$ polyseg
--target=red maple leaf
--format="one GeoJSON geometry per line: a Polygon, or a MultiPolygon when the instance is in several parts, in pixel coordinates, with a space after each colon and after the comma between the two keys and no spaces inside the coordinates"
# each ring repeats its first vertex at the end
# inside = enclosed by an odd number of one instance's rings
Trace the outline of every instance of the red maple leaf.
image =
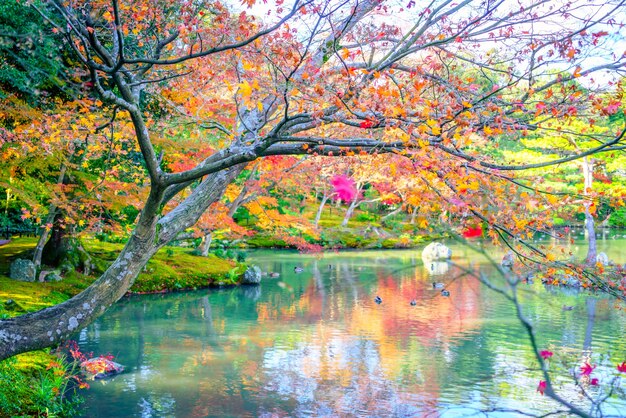
{"type": "Polygon", "coordinates": [[[592,372],[595,367],[596,366],[591,366],[587,361],[581,368],[581,375],[586,376],[584,375],[589,376],[592,372]]]}
{"type": "Polygon", "coordinates": [[[466,238],[470,238],[481,237],[482,235],[482,229],[481,227],[477,227],[473,228],[474,227],[470,227],[463,231],[462,235],[466,238]]]}
{"type": "Polygon", "coordinates": [[[553,356],[553,352],[546,350],[544,350],[539,353],[544,360],[549,358],[553,356]]]}
{"type": "Polygon", "coordinates": [[[540,381],[538,385],[537,390],[541,395],[544,395],[544,393],[547,387],[547,385],[546,381],[540,381]]]}
{"type": "Polygon", "coordinates": [[[626,373],[626,361],[624,362],[621,363],[623,364],[618,364],[617,367],[618,372],[625,373],[626,373]]]}
{"type": "Polygon", "coordinates": [[[360,123],[359,126],[361,128],[370,128],[374,126],[376,122],[372,120],[368,119],[366,119],[366,120],[360,123]]]}

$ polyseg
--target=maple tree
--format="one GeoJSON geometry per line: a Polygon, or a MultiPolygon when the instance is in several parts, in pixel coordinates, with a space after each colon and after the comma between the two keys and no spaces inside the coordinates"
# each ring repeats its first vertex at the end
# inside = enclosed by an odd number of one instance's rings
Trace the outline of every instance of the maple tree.
{"type": "MultiPolygon", "coordinates": [[[[592,78],[602,71],[615,75],[626,66],[626,56],[612,50],[615,42],[609,33],[622,29],[613,12],[625,6],[623,0],[603,3],[530,1],[514,6],[506,2],[435,1],[427,6],[390,4],[377,0],[353,2],[313,1],[277,2],[263,22],[244,11],[237,14],[218,1],[96,0],[92,1],[54,0],[43,3],[34,1],[29,4],[48,23],[50,38],[71,49],[71,65],[84,75],[85,96],[94,95],[85,118],[74,120],[72,130],[94,133],[98,125],[88,120],[92,116],[113,121],[112,147],[119,147],[123,138],[132,138],[134,154],[123,158],[137,162],[145,174],[146,193],[137,222],[123,250],[103,275],[82,293],[61,304],[41,311],[0,321],[0,358],[58,343],[94,319],[125,294],[148,259],[180,233],[191,227],[243,172],[248,162],[277,155],[364,156],[385,166],[391,155],[410,159],[415,175],[451,219],[472,216],[489,226],[488,234],[495,240],[525,241],[557,203],[534,185],[516,181],[515,173],[526,169],[546,167],[623,147],[624,128],[573,154],[543,162],[512,164],[481,152],[498,135],[518,136],[544,127],[537,119],[554,120],[581,111],[594,96],[593,88],[582,88],[572,80],[592,78]],[[187,141],[197,142],[198,153],[185,164],[176,165],[187,141]]],[[[46,133],[32,132],[33,145],[43,146],[46,133]]],[[[602,117],[601,110],[588,109],[594,118],[602,117]]],[[[49,127],[55,118],[53,113],[44,122],[49,127]]]]}

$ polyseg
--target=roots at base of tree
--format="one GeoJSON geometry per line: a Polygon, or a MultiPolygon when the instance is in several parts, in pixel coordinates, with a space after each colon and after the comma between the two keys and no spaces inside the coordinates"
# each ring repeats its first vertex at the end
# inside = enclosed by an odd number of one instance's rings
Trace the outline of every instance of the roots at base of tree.
{"type": "Polygon", "coordinates": [[[87,275],[91,274],[94,266],[92,259],[80,242],[80,240],[74,237],[62,236],[55,239],[54,233],[44,247],[42,257],[42,262],[47,265],[58,267],[62,273],[66,273],[75,270],[87,275]]]}

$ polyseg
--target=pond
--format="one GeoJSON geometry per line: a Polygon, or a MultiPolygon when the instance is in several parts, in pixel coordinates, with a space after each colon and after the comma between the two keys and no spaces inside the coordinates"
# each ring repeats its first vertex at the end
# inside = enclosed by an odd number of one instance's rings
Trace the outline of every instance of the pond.
{"type": "MultiPolygon", "coordinates": [[[[114,355],[127,371],[110,380],[92,382],[81,413],[86,417],[116,417],[299,416],[467,416],[486,411],[488,416],[519,416],[523,413],[539,414],[559,409],[553,402],[535,391],[541,377],[525,334],[509,302],[470,277],[461,277],[457,267],[423,266],[419,250],[326,253],[323,257],[284,251],[257,251],[249,257],[265,271],[281,273],[279,278],[265,278],[260,286],[129,297],[116,304],[103,317],[75,336],[84,352],[114,355]],[[444,282],[451,295],[447,297],[432,288],[432,281],[444,282]],[[294,273],[295,266],[302,266],[303,272],[294,273]]],[[[598,365],[594,373],[602,384],[586,388],[593,395],[599,395],[616,372],[615,364],[626,360],[626,317],[609,298],[596,295],[578,296],[545,289],[539,282],[519,289],[525,313],[535,324],[540,346],[556,352],[550,367],[557,368],[561,358],[573,359],[576,370],[586,360],[598,365]]],[[[564,365],[555,384],[566,398],[586,406],[564,365]]],[[[452,245],[454,263],[480,265],[488,275],[490,269],[481,256],[462,247],[452,245]]],[[[599,240],[599,248],[620,263],[626,262],[626,239],[599,240]]],[[[626,412],[626,400],[614,394],[606,403],[604,413],[618,415],[626,412]]],[[[571,248],[582,251],[585,244],[576,244],[571,248]]]]}

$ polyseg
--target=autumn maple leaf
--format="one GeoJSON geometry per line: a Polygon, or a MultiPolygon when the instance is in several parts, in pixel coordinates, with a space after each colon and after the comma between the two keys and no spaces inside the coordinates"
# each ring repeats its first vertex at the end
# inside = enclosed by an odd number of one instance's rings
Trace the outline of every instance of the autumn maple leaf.
{"type": "Polygon", "coordinates": [[[625,373],[626,373],[626,361],[624,362],[621,363],[623,364],[618,364],[617,367],[618,372],[625,373]]]}
{"type": "Polygon", "coordinates": [[[473,238],[482,236],[482,228],[478,227],[474,228],[470,227],[465,230],[462,232],[463,237],[468,238],[473,238]]]}
{"type": "Polygon", "coordinates": [[[582,367],[581,365],[581,375],[585,376],[589,376],[592,372],[594,370],[595,366],[591,366],[587,361],[582,367]]]}
{"type": "Polygon", "coordinates": [[[360,123],[359,126],[361,128],[370,128],[374,126],[375,125],[375,121],[368,119],[366,119],[366,120],[360,123]]]}
{"type": "Polygon", "coordinates": [[[553,352],[546,350],[544,350],[540,352],[541,357],[545,360],[553,356],[553,352]]]}
{"type": "Polygon", "coordinates": [[[537,388],[537,392],[538,392],[542,395],[544,395],[544,393],[547,387],[547,385],[546,381],[540,381],[537,388]]]}

